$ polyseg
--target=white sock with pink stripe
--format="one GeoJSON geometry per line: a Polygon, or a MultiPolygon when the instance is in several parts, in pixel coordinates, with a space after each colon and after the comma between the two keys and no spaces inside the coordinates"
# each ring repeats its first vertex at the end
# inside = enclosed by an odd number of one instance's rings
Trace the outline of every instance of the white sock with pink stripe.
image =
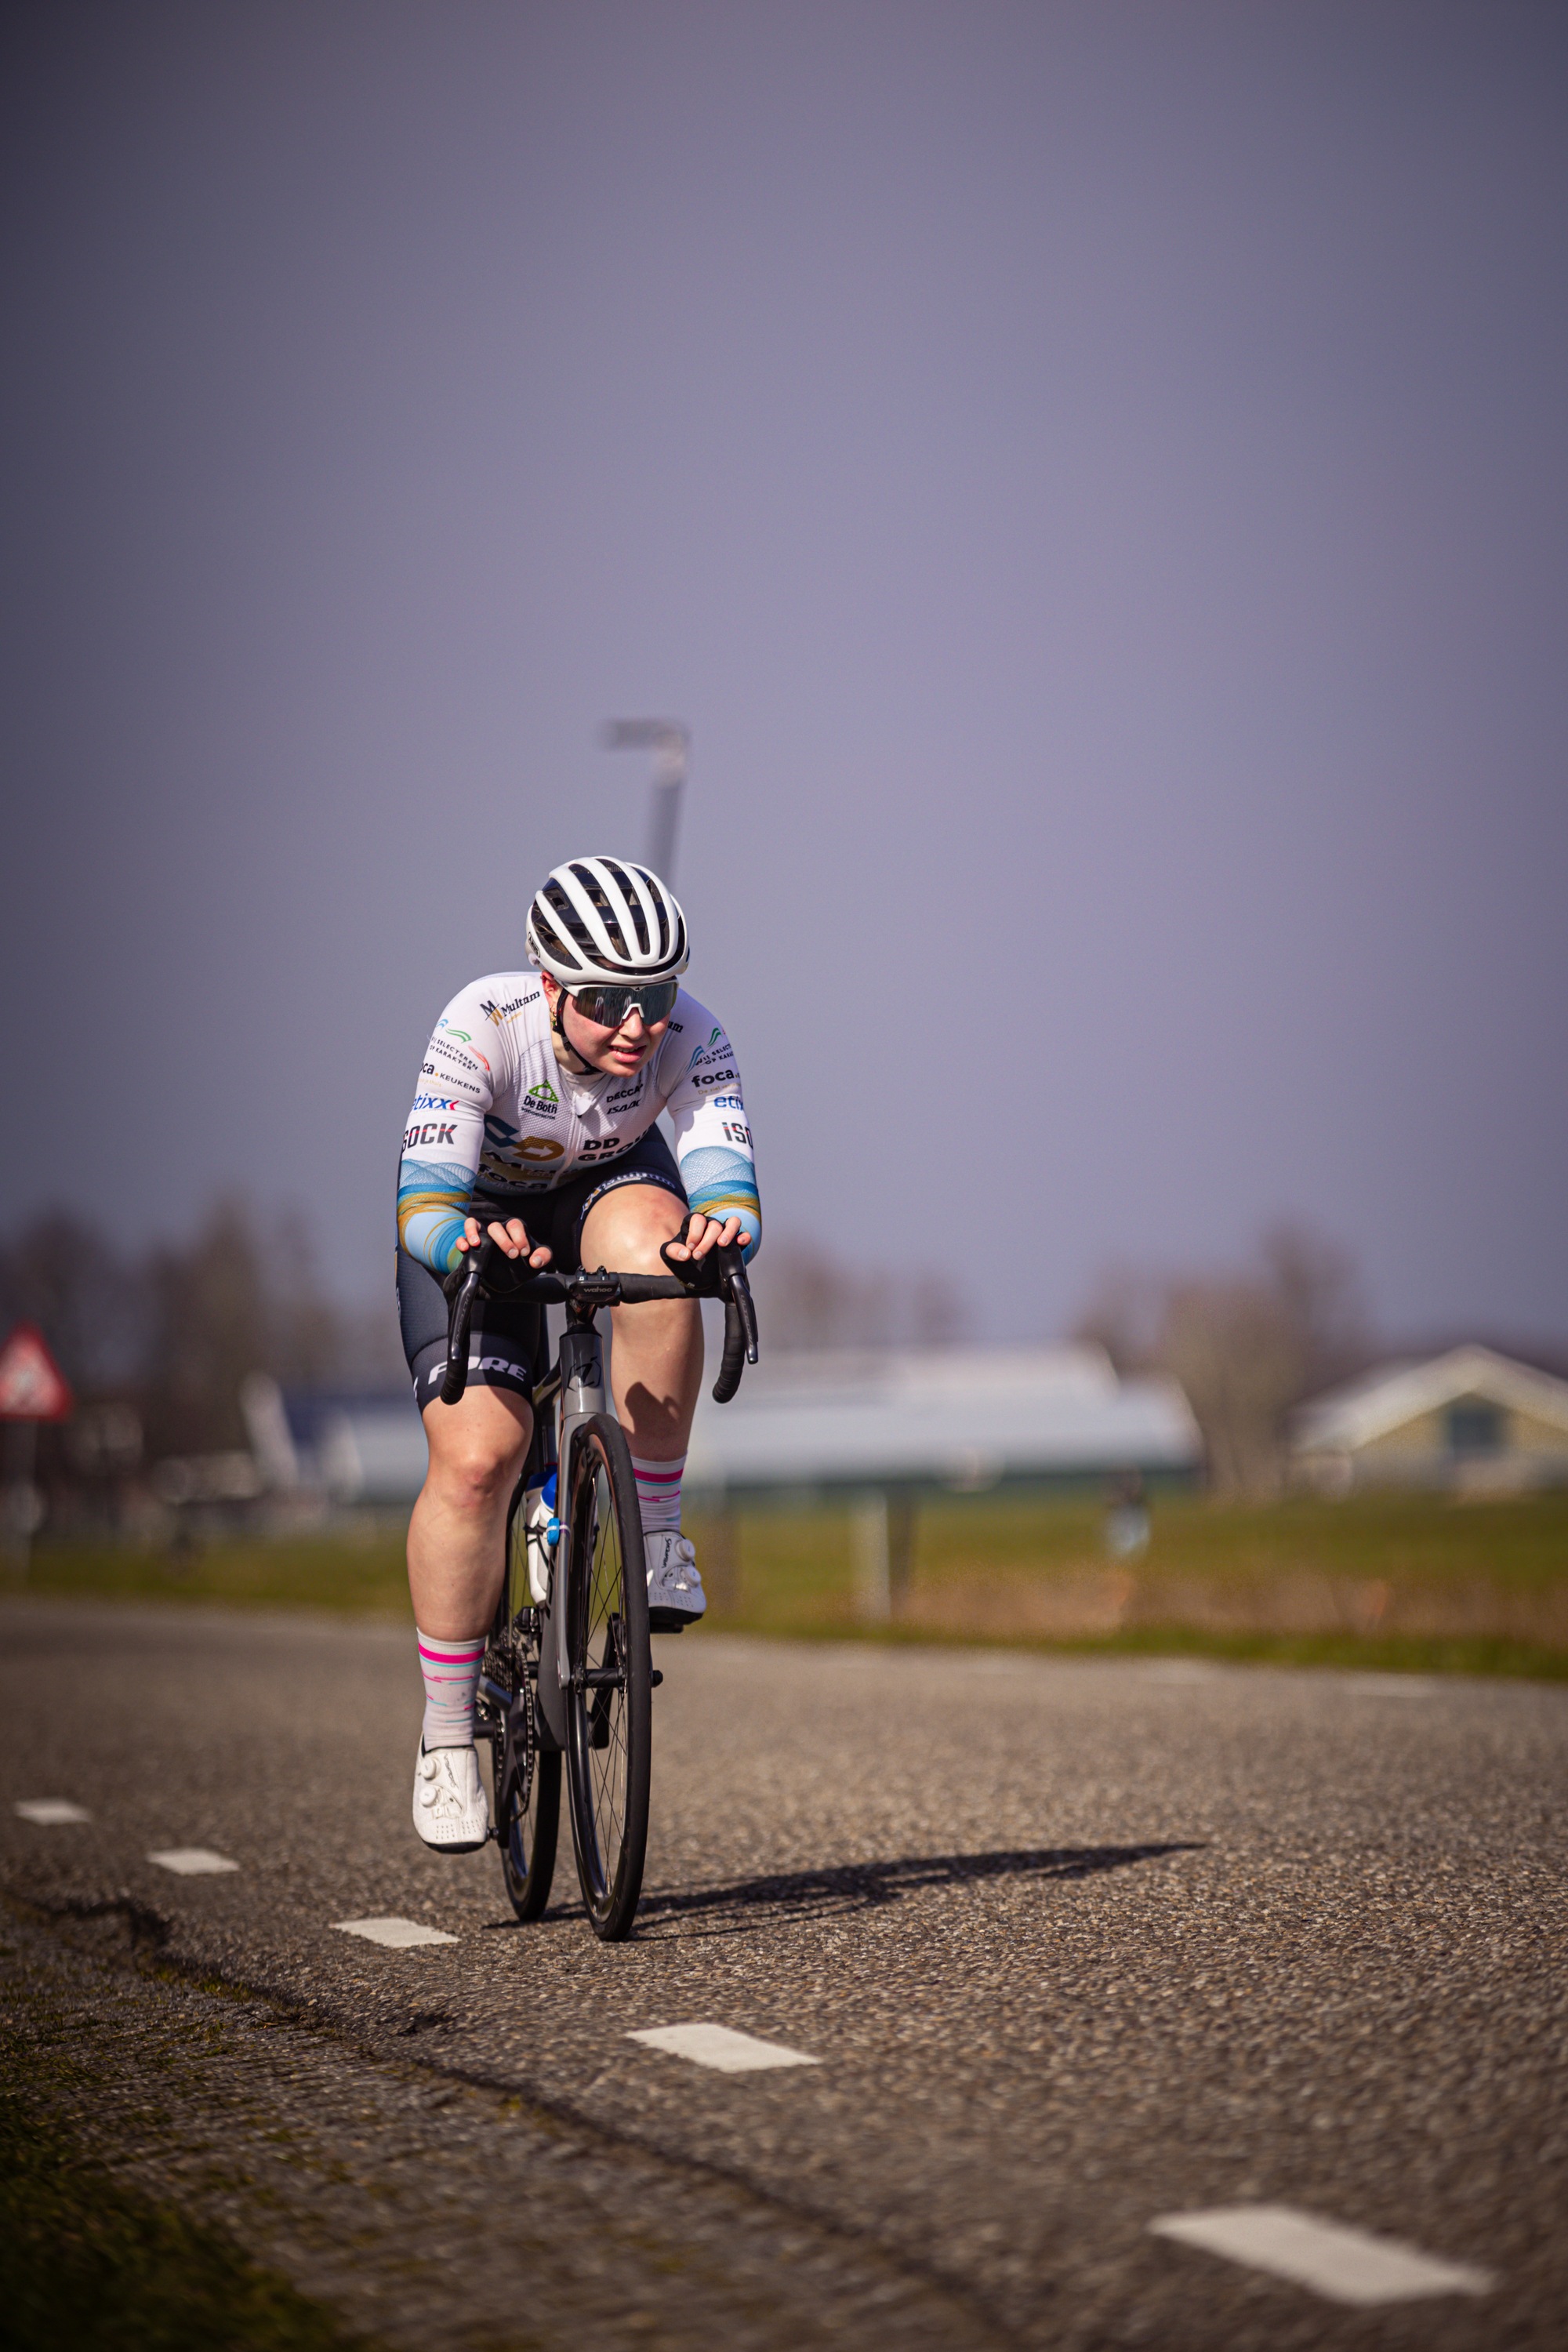
{"type": "Polygon", "coordinates": [[[473,1711],[479,1675],[488,1639],[484,1634],[455,1640],[431,1636],[416,1628],[426,1700],[422,1742],[426,1752],[437,1748],[465,1747],[474,1743],[473,1711]]]}
{"type": "Polygon", "coordinates": [[[686,1455],[671,1461],[647,1461],[632,1455],[644,1534],[680,1531],[680,1490],[686,1455]]]}

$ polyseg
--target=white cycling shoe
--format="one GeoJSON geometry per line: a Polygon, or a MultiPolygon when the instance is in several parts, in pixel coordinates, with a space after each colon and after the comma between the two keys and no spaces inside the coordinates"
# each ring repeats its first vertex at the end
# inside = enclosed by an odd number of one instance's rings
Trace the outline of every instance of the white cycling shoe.
{"type": "Polygon", "coordinates": [[[439,1748],[426,1752],[422,1740],[417,1753],[412,1818],[418,1835],[426,1845],[442,1853],[458,1854],[477,1851],[484,1845],[489,1836],[489,1811],[475,1746],[439,1748]]]}
{"type": "Polygon", "coordinates": [[[650,1632],[677,1632],[703,1615],[707,1604],[691,1542],[678,1532],[663,1531],[645,1536],[650,1632]]]}

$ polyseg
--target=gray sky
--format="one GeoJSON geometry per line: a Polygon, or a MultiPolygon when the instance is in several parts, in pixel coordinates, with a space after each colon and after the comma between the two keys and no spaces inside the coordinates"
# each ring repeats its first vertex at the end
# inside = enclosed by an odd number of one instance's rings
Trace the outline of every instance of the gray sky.
{"type": "Polygon", "coordinates": [[[1186,1265],[1235,1255],[1272,1214],[1304,1214],[1355,1248],[1385,1325],[1568,1332],[1563,1013],[1567,993],[1568,19],[1558,5],[1028,5],[985,0],[555,0],[555,5],[54,5],[11,16],[5,126],[5,985],[21,1087],[0,1212],[98,1202],[130,1240],[176,1230],[226,1184],[315,1204],[346,1290],[385,1280],[393,1160],[426,1033],[458,983],[520,961],[526,898],[563,856],[645,845],[647,764],[596,746],[607,716],[668,710],[691,724],[695,756],[676,878],[698,941],[690,979],[739,1043],[771,1231],[820,1231],[881,1261],[976,1257],[980,1322],[1000,1334],[1060,1329],[1108,1258],[1186,1265]]]}

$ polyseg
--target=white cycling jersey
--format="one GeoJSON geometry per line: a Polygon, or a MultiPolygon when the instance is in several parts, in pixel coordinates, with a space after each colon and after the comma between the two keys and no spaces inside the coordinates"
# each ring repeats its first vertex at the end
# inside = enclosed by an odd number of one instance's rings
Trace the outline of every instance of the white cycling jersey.
{"type": "Polygon", "coordinates": [[[760,1243],[761,1224],[752,1150],[735,1057],[721,1025],[684,989],[679,992],[668,1031],[657,1052],[634,1074],[571,1074],[557,1063],[547,1001],[537,972],[495,973],[472,982],[451,1001],[431,1035],[403,1144],[398,1198],[398,1227],[406,1250],[439,1275],[460,1263],[461,1200],[478,1191],[527,1223],[527,1203],[588,1169],[613,1164],[668,1110],[673,1122],[678,1166],[691,1206],[720,1220],[736,1214],[752,1238],[748,1259],[760,1243]]]}

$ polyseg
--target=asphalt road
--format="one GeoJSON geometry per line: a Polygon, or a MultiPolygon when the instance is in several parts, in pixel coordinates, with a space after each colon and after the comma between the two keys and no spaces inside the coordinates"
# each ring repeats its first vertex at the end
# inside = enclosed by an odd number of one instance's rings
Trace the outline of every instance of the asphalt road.
{"type": "Polygon", "coordinates": [[[1491,2347],[1568,2342],[1563,1825],[1568,1692],[1538,1685],[753,1643],[699,1633],[656,1643],[654,1835],[637,1935],[606,1948],[586,1928],[566,1853],[544,1923],[514,1924],[494,1853],[441,1863],[416,1844],[407,1811],[420,1705],[410,1637],[384,1626],[200,1612],[12,1606],[0,1612],[1,1867],[14,1905],[5,1965],[85,2061],[58,2090],[81,2131],[130,2177],[226,2221],[256,2252],[390,2344],[806,2344],[1491,2347]],[[1490,2277],[1490,2287],[1360,2307],[1151,2230],[1160,2218],[1262,2204],[1353,2226],[1490,2277]],[[696,2020],[734,2028],[819,2063],[720,2074],[627,2037],[696,2020]],[[441,1927],[456,1943],[384,1950],[331,1924],[382,1914],[441,1927]],[[216,1849],[237,1870],[177,1877],[144,1857],[186,1845],[216,1849]],[[38,1798],[73,1801],[89,1822],[40,1826],[12,1808],[38,1798]]]}

